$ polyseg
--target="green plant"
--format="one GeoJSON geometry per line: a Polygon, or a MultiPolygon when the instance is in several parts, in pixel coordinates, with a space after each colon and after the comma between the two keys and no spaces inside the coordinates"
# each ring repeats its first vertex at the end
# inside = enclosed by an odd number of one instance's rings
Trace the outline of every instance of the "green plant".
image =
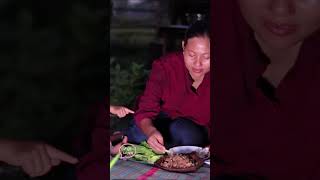
{"type": "Polygon", "coordinates": [[[134,105],[136,98],[139,94],[141,94],[145,86],[145,81],[149,71],[144,68],[144,64],[140,64],[132,61],[126,66],[121,66],[113,56],[110,60],[110,103],[114,105],[124,105],[130,107],[134,105]]]}

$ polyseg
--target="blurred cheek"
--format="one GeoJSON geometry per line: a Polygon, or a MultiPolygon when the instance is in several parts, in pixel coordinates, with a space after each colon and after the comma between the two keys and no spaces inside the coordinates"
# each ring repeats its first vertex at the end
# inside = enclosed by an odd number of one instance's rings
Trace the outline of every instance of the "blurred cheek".
{"type": "Polygon", "coordinates": [[[192,66],[193,62],[191,59],[187,58],[185,58],[185,65],[188,69],[189,68],[192,66]]]}
{"type": "Polygon", "coordinates": [[[319,31],[320,29],[320,15],[315,15],[317,16],[314,16],[313,20],[310,24],[309,22],[310,26],[313,26],[311,27],[310,29],[309,27],[310,31],[314,32],[315,31],[319,31]]]}
{"type": "Polygon", "coordinates": [[[209,72],[210,70],[210,62],[207,62],[203,64],[204,66],[205,72],[209,72]]]}
{"type": "Polygon", "coordinates": [[[297,39],[301,40],[305,39],[311,35],[315,32],[320,30],[320,16],[316,18],[318,19],[312,18],[301,20],[299,24],[300,25],[300,29],[299,33],[296,38],[299,38],[297,39]]]}

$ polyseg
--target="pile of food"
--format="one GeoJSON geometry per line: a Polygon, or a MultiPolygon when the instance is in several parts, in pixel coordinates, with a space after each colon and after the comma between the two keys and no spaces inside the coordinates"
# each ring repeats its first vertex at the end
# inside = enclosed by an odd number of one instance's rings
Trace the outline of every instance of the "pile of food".
{"type": "Polygon", "coordinates": [[[197,161],[197,156],[196,152],[191,152],[193,153],[185,154],[178,154],[166,156],[164,157],[162,163],[161,161],[160,166],[164,167],[165,168],[184,169],[194,167],[195,167],[198,165],[199,161],[197,161]]]}
{"type": "Polygon", "coordinates": [[[121,146],[120,151],[120,159],[129,159],[153,165],[160,168],[168,171],[179,172],[195,172],[204,164],[204,160],[198,150],[194,151],[194,150],[188,152],[184,151],[180,152],[178,151],[174,151],[174,148],[169,150],[173,153],[163,154],[156,154],[145,141],[138,145],[134,144],[129,144],[127,143],[121,146]]]}

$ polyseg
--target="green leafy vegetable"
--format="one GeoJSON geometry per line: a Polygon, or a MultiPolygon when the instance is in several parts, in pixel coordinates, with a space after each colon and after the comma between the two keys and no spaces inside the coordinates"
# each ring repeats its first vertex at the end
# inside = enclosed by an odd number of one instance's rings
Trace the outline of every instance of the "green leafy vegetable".
{"type": "Polygon", "coordinates": [[[140,145],[135,145],[133,146],[135,147],[130,146],[126,147],[123,148],[122,151],[123,154],[129,155],[133,153],[134,153],[134,147],[136,148],[136,153],[133,157],[134,160],[141,161],[151,164],[154,164],[154,162],[161,158],[163,155],[156,154],[144,140],[140,145]]]}

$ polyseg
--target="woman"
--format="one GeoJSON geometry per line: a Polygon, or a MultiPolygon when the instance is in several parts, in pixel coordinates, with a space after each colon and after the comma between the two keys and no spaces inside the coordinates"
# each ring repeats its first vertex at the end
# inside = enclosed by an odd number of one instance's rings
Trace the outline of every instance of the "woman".
{"type": "Polygon", "coordinates": [[[254,179],[320,179],[320,174],[320,145],[318,141],[320,121],[319,107],[320,103],[320,55],[319,51],[320,43],[319,29],[320,25],[320,1],[304,0],[261,0],[257,1],[247,0],[226,0],[213,3],[212,8],[213,37],[217,46],[214,47],[215,63],[213,95],[214,101],[214,130],[213,139],[216,157],[216,175],[223,179],[233,178],[254,179]],[[227,7],[227,10],[220,7],[227,7]]]}
{"type": "Polygon", "coordinates": [[[144,92],[139,99],[138,108],[134,116],[135,121],[135,125],[126,132],[129,142],[139,143],[145,139],[155,152],[164,153],[166,149],[174,146],[185,145],[189,145],[204,146],[209,145],[207,130],[210,126],[210,45],[209,31],[207,25],[204,21],[196,21],[187,31],[182,46],[183,52],[173,53],[165,56],[157,60],[153,63],[152,69],[144,92]]]}

